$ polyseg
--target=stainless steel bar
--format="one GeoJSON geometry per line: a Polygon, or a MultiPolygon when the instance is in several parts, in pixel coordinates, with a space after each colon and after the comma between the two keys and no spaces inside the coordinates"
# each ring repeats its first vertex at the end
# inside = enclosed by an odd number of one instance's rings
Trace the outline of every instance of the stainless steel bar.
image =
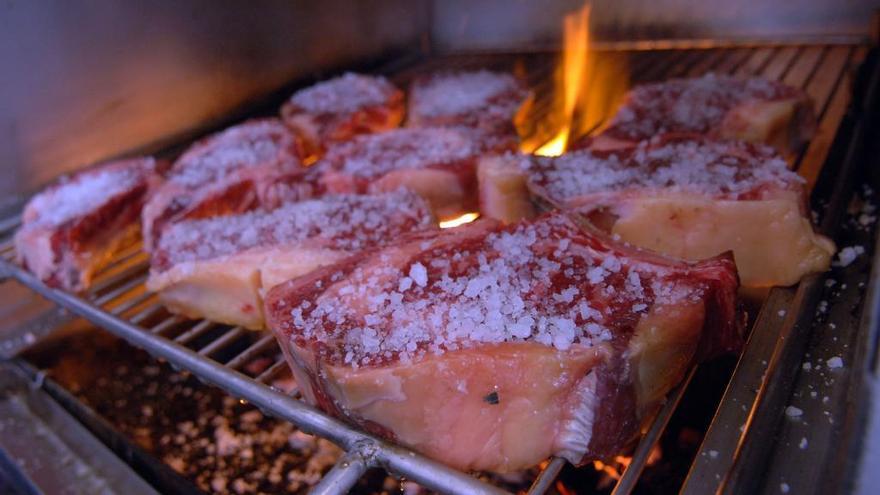
{"type": "Polygon", "coordinates": [[[811,141],[804,155],[799,162],[797,170],[807,181],[807,189],[811,191],[818,178],[824,163],[829,153],[839,125],[849,106],[852,81],[846,66],[862,62],[867,52],[864,46],[854,48],[835,83],[835,87],[826,106],[823,110],[816,135],[811,141]]]}
{"type": "Polygon", "coordinates": [[[199,354],[205,356],[209,356],[225,347],[226,346],[231,344],[236,340],[250,331],[240,327],[234,327],[223,335],[198,351],[199,354]]]}
{"type": "Polygon", "coordinates": [[[114,307],[110,312],[115,315],[119,315],[139,305],[156,296],[156,294],[146,291],[143,292],[143,293],[124,302],[118,306],[114,307]]]}
{"type": "Polygon", "coordinates": [[[287,369],[287,363],[282,359],[275,362],[268,368],[258,375],[254,380],[262,383],[266,383],[270,380],[274,378],[282,371],[287,369]]]}
{"type": "Polygon", "coordinates": [[[237,370],[259,355],[269,349],[276,347],[276,340],[273,334],[269,334],[262,337],[256,342],[226,363],[226,366],[234,370],[237,370]]]}
{"type": "Polygon", "coordinates": [[[528,495],[543,495],[550,489],[564,466],[565,466],[566,460],[559,457],[554,457],[536,478],[533,482],[528,491],[528,495]]]}
{"type": "Polygon", "coordinates": [[[103,278],[119,267],[124,265],[134,259],[140,257],[146,258],[146,254],[141,250],[140,243],[138,242],[114,254],[113,259],[106,265],[102,267],[96,272],[95,277],[97,279],[103,278]]]}
{"type": "Polygon", "coordinates": [[[373,451],[376,462],[390,471],[407,477],[428,489],[453,494],[503,494],[507,492],[406,449],[390,444],[352,428],[340,421],[323,414],[302,402],[268,387],[176,343],[162,339],[102,310],[92,304],[73,295],[48,287],[28,272],[16,266],[3,262],[0,266],[0,273],[10,276],[59,305],[80,315],[95,324],[160,358],[189,371],[209,382],[217,384],[233,395],[251,402],[271,414],[291,422],[307,433],[319,435],[349,450],[361,446],[369,446],[373,451]]]}
{"type": "Polygon", "coordinates": [[[217,325],[216,323],[208,320],[202,320],[189,329],[177,336],[173,339],[176,343],[186,345],[194,339],[202,335],[217,325]]]}
{"type": "Polygon", "coordinates": [[[162,335],[166,331],[176,325],[183,323],[186,320],[176,315],[171,315],[161,322],[150,328],[150,333],[157,335],[162,335]]]}
{"type": "Polygon", "coordinates": [[[624,471],[613,490],[612,495],[627,495],[632,493],[646,465],[652,450],[657,443],[681,400],[696,371],[695,365],[688,372],[681,383],[667,396],[666,402],[656,415],[646,433],[641,439],[634,452],[630,463],[624,471]]]}
{"type": "MultiPolygon", "coordinates": [[[[129,278],[141,274],[145,274],[148,269],[148,264],[136,264],[125,269],[113,275],[106,278],[99,278],[92,286],[89,291],[92,297],[97,297],[100,293],[129,278]]],[[[144,275],[142,280],[146,280],[146,275],[144,275]]]]}
{"type": "Polygon", "coordinates": [[[135,289],[142,285],[147,280],[147,275],[145,274],[129,280],[123,284],[101,295],[93,300],[96,305],[102,306],[135,289]]]}
{"type": "Polygon", "coordinates": [[[779,50],[761,72],[760,75],[771,80],[781,80],[784,75],[794,62],[801,50],[801,47],[788,46],[779,50]]]}
{"type": "Polygon", "coordinates": [[[770,60],[778,49],[769,47],[761,47],[763,48],[754,49],[746,62],[742,64],[736,69],[735,74],[741,76],[752,76],[760,72],[770,60]]]}
{"type": "Polygon", "coordinates": [[[143,309],[129,318],[129,321],[136,325],[140,325],[143,321],[156,313],[165,308],[162,304],[157,302],[143,309]]]}
{"type": "Polygon", "coordinates": [[[15,215],[7,218],[0,220],[0,235],[5,235],[9,233],[21,225],[21,215],[15,215]]]}
{"type": "Polygon", "coordinates": [[[348,493],[361,477],[371,466],[358,452],[348,452],[342,456],[330,471],[324,475],[320,482],[311,489],[310,495],[343,495],[348,493]]]}

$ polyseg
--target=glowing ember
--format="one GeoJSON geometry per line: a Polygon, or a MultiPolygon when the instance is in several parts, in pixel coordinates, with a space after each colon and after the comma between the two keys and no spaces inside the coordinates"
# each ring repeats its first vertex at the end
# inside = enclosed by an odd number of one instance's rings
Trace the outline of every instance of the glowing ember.
{"type": "Polygon", "coordinates": [[[467,213],[455,218],[450,220],[444,221],[439,223],[440,228],[444,229],[448,228],[452,228],[475,221],[479,217],[479,213],[467,213]]]}
{"type": "Polygon", "coordinates": [[[556,88],[554,94],[553,110],[540,118],[547,121],[537,123],[532,130],[531,135],[524,136],[522,150],[543,156],[558,156],[565,152],[571,140],[595,129],[609,117],[628,87],[628,71],[626,61],[620,54],[596,51],[591,48],[589,23],[590,15],[590,4],[585,4],[579,11],[565,16],[563,23],[563,52],[557,71],[556,88]]]}
{"type": "MultiPolygon", "coordinates": [[[[599,461],[593,461],[594,468],[598,471],[602,472],[607,478],[602,482],[600,482],[600,488],[610,486],[610,482],[619,480],[622,474],[629,466],[632,461],[632,457],[624,456],[615,456],[613,462],[607,463],[599,461]]],[[[651,466],[657,463],[662,457],[662,452],[659,445],[654,445],[649,454],[645,464],[647,466],[651,466]]]]}

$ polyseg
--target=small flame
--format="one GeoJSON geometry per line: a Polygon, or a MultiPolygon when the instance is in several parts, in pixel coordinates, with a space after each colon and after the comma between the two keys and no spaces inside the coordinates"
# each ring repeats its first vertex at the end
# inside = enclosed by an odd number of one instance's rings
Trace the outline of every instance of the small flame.
{"type": "MultiPolygon", "coordinates": [[[[573,139],[594,130],[611,115],[629,85],[626,54],[607,51],[597,51],[592,48],[590,30],[590,20],[591,8],[588,2],[581,9],[564,17],[563,24],[563,51],[557,70],[554,97],[551,109],[547,114],[537,116],[540,121],[530,122],[535,116],[526,115],[518,116],[518,127],[525,130],[522,151],[544,156],[558,156],[565,152],[573,139]]],[[[528,107],[540,107],[533,102],[528,107]]]]}
{"type": "MultiPolygon", "coordinates": [[[[603,473],[610,479],[616,481],[620,479],[623,472],[628,468],[632,461],[632,457],[626,456],[615,456],[613,462],[607,464],[600,461],[593,461],[594,468],[603,473]]],[[[662,451],[659,445],[654,445],[649,453],[646,463],[647,466],[651,466],[657,463],[662,457],[662,451]]]]}
{"type": "Polygon", "coordinates": [[[567,146],[571,131],[571,126],[579,95],[586,79],[587,74],[590,40],[589,22],[590,16],[590,5],[586,3],[578,12],[565,16],[563,23],[564,48],[562,56],[562,110],[563,126],[551,140],[536,150],[535,154],[543,156],[557,156],[562,154],[567,146]]]}
{"type": "Polygon", "coordinates": [[[441,229],[453,228],[458,226],[473,222],[479,217],[479,213],[467,213],[455,218],[440,222],[439,225],[441,229]]]}

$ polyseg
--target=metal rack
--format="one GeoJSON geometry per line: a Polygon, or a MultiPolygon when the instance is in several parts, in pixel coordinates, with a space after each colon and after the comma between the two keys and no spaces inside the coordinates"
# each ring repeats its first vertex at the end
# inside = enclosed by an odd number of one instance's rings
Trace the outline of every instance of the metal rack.
{"type": "MultiPolygon", "coordinates": [[[[98,275],[87,294],[79,296],[50,288],[15,263],[11,237],[19,222],[13,218],[0,221],[0,276],[11,277],[55,303],[122,338],[277,417],[288,420],[307,433],[319,435],[340,446],[347,452],[313,490],[318,494],[346,493],[368,469],[378,466],[442,493],[506,493],[495,486],[355,429],[270,386],[272,381],[288,371],[272,334],[256,332],[203,320],[193,321],[169,313],[143,285],[149,268],[147,255],[135,244],[121,250],[98,275]],[[256,369],[246,366],[258,358],[269,358],[270,365],[256,369]]],[[[817,182],[850,102],[851,70],[865,59],[867,47],[856,44],[762,45],[741,44],[659,50],[634,50],[627,53],[633,83],[711,72],[744,75],[757,74],[804,89],[815,101],[820,121],[818,136],[793,164],[811,186],[817,182]]],[[[751,426],[741,432],[730,429],[745,422],[739,404],[751,404],[756,411],[775,405],[788,393],[770,382],[785,351],[787,363],[797,352],[797,346],[779,347],[802,320],[811,314],[820,277],[815,277],[794,288],[772,290],[757,319],[750,340],[702,449],[710,448],[720,453],[710,467],[698,456],[684,491],[694,491],[692,487],[721,486],[715,475],[719,466],[728,473],[740,458],[738,446],[746,441],[751,426]],[[780,309],[789,312],[781,327],[775,316],[780,309]],[[756,364],[769,360],[769,368],[756,364]]],[[[427,71],[481,68],[521,71],[538,95],[548,95],[554,59],[547,53],[475,54],[435,57],[390,75],[400,83],[427,71]]],[[[649,456],[695,374],[693,369],[645,428],[644,436],[633,452],[633,459],[614,488],[614,494],[632,493],[649,456]]],[[[566,462],[551,458],[529,489],[530,494],[547,493],[566,462]]],[[[831,234],[848,197],[845,183],[828,196],[830,203],[822,227],[831,234]]],[[[535,112],[548,111],[549,100],[539,98],[535,103],[535,112]]],[[[850,178],[852,172],[845,162],[839,172],[850,178]]],[[[757,413],[754,431],[764,431],[757,413]]]]}

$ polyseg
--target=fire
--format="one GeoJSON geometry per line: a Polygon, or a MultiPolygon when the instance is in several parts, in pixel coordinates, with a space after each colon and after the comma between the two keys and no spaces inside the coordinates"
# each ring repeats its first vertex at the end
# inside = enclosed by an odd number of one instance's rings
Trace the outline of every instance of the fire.
{"type": "Polygon", "coordinates": [[[518,116],[518,126],[525,129],[522,150],[543,156],[557,156],[564,153],[573,139],[594,130],[609,117],[629,85],[627,63],[623,54],[607,51],[596,51],[591,43],[590,28],[590,18],[591,8],[588,2],[578,11],[566,16],[563,21],[563,50],[557,69],[551,112],[537,117],[541,122],[527,122],[536,117],[527,115],[535,106],[534,101],[524,113],[518,116]]]}
{"type": "MultiPolygon", "coordinates": [[[[620,479],[624,471],[628,468],[632,461],[632,457],[619,455],[614,458],[613,462],[607,464],[600,461],[593,461],[593,465],[596,470],[603,473],[611,480],[616,481],[620,479]]],[[[662,458],[662,452],[659,445],[654,445],[651,450],[646,461],[646,466],[652,466],[662,458]]]]}
{"type": "Polygon", "coordinates": [[[439,223],[440,228],[444,229],[456,227],[465,224],[475,221],[479,217],[479,213],[467,213],[457,217],[449,220],[443,221],[439,223]]]}

